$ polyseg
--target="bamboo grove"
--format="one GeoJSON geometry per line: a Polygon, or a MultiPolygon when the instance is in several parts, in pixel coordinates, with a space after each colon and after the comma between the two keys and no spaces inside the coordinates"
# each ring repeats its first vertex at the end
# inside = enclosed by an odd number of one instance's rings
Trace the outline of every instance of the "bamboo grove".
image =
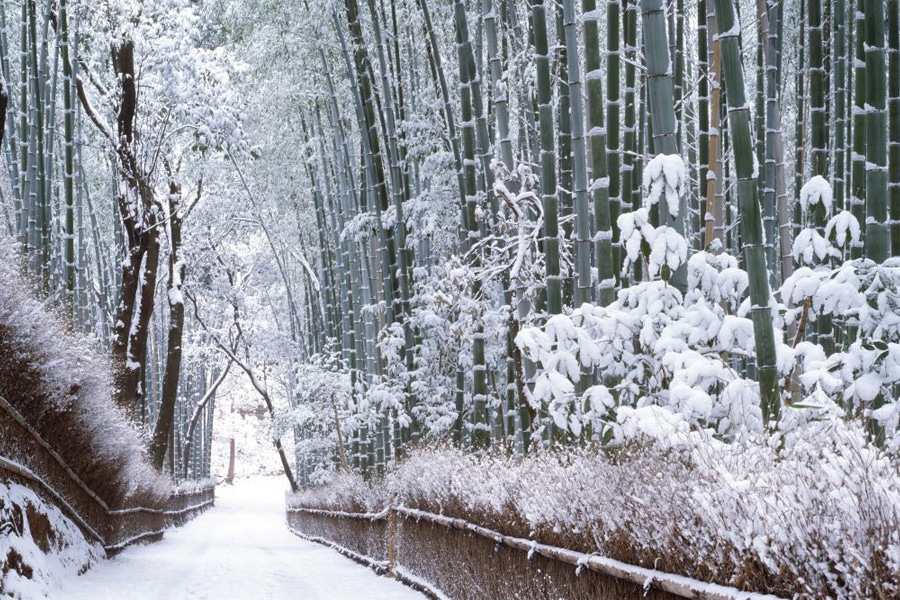
{"type": "MultiPolygon", "coordinates": [[[[0,5],[0,56],[7,94],[3,220],[43,293],[65,308],[76,327],[95,334],[119,367],[120,403],[155,431],[157,455],[179,460],[184,444],[209,444],[212,404],[205,401],[234,363],[278,422],[274,436],[286,470],[291,471],[279,436],[293,430],[296,485],[314,482],[321,467],[383,472],[411,444],[445,440],[470,449],[528,453],[546,445],[603,441],[603,431],[570,427],[538,393],[548,366],[528,350],[529,330],[556,331],[560,316],[598,315],[650,281],[685,295],[692,281],[688,257],[729,255],[747,278],[738,295],[752,326],[752,356],[717,350],[730,369],[753,381],[763,423],[776,429],[783,405],[799,399],[801,381],[783,370],[780,347],[816,343],[826,355],[862,342],[859,325],[806,300],[782,297],[797,272],[830,273],[846,260],[873,274],[900,252],[900,21],[898,0],[352,0],[256,3],[251,7],[220,0],[198,3],[202,44],[226,46],[247,63],[236,93],[247,101],[247,144],[215,131],[226,118],[196,117],[181,129],[167,124],[173,104],[147,107],[131,82],[140,81],[142,60],[125,33],[108,46],[88,34],[98,18],[87,4],[66,0],[24,0],[0,5]],[[249,227],[270,260],[274,291],[258,292],[282,334],[263,359],[264,337],[253,343],[248,301],[235,292],[250,275],[228,257],[228,236],[249,227]],[[190,221],[207,188],[241,206],[216,235],[190,221]],[[182,130],[195,168],[180,167],[173,152],[152,150],[182,130]],[[199,346],[198,359],[180,363],[181,336],[199,346]],[[780,334],[771,327],[786,310],[797,317],[780,334]],[[652,244],[639,233],[648,227],[659,233],[652,244]],[[202,408],[205,426],[190,416],[202,408]]],[[[575,406],[601,383],[615,405],[625,392],[620,376],[581,359],[569,372],[575,406]]],[[[209,90],[192,104],[240,103],[209,90]]]]}
{"type": "MultiPolygon", "coordinates": [[[[712,248],[735,255],[747,273],[757,359],[734,363],[758,381],[763,420],[774,425],[797,383],[778,378],[771,297],[795,271],[794,240],[804,226],[824,233],[829,218],[847,208],[855,215],[863,231],[842,249],[844,259],[864,257],[881,265],[899,250],[899,227],[889,215],[900,213],[900,112],[897,2],[612,0],[604,3],[567,1],[385,2],[347,0],[308,11],[330,11],[330,22],[318,27],[320,70],[328,85],[317,85],[302,109],[318,116],[308,132],[310,178],[320,232],[332,227],[333,239],[320,238],[321,310],[310,311],[306,326],[311,354],[338,349],[352,378],[350,427],[343,426],[354,469],[383,468],[410,440],[447,437],[474,450],[494,446],[517,452],[568,439],[533,394],[535,366],[516,343],[517,332],[588,304],[609,305],[618,292],[652,276],[640,261],[626,268],[618,217],[643,206],[648,162],[656,155],[679,155],[689,167],[685,189],[673,211],[662,201],[650,218],[683,234],[694,252],[712,248]],[[437,178],[421,148],[420,121],[438,117],[429,152],[443,155],[458,192],[443,196],[459,206],[456,238],[440,248],[407,211],[432,193],[437,178]],[[448,340],[440,350],[444,378],[436,390],[424,383],[434,365],[424,302],[447,302],[444,326],[466,338],[448,340]],[[816,175],[828,180],[835,202],[801,200],[803,185],[816,175]],[[435,416],[435,394],[454,398],[446,414],[435,416]],[[336,97],[332,80],[346,79],[348,97],[336,97]],[[368,232],[351,229],[363,214],[370,216],[368,232]]],[[[854,343],[855,329],[825,315],[790,330],[790,336],[820,342],[827,351],[854,343]]],[[[657,275],[683,291],[688,283],[683,266],[657,275]]],[[[602,381],[608,375],[594,370],[580,381],[602,381]]]]}
{"type": "Polygon", "coordinates": [[[150,453],[157,467],[162,469],[165,455],[167,470],[197,477],[209,474],[213,398],[220,367],[197,360],[181,363],[182,334],[185,322],[184,306],[170,300],[179,294],[183,271],[181,252],[181,223],[185,208],[201,196],[201,185],[194,185],[196,199],[182,194],[179,166],[165,161],[162,177],[148,173],[147,145],[138,140],[137,114],[141,114],[135,81],[135,42],[126,35],[105,46],[94,40],[98,23],[87,2],[26,0],[0,3],[0,61],[4,108],[3,150],[7,172],[3,189],[3,229],[16,243],[37,292],[57,308],[74,330],[82,333],[111,354],[115,375],[115,402],[151,433],[150,453]],[[167,302],[156,294],[160,258],[168,257],[167,302]],[[165,187],[163,194],[153,188],[161,181],[165,187]]]}

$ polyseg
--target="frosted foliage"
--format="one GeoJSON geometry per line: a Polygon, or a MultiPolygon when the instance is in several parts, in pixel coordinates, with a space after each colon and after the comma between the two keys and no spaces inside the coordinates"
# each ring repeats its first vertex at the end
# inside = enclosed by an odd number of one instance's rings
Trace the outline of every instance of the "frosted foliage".
{"type": "Polygon", "coordinates": [[[687,260],[687,244],[683,237],[674,229],[666,226],[654,227],[649,222],[649,210],[644,208],[637,211],[621,214],[617,220],[620,231],[620,239],[626,251],[626,259],[622,273],[628,272],[632,264],[640,260],[642,256],[647,260],[650,277],[661,276],[665,279],[687,260]]]}
{"type": "Polygon", "coordinates": [[[643,437],[659,442],[664,447],[683,444],[686,440],[690,428],[688,423],[677,413],[671,412],[658,406],[650,405],[636,408],[624,407],[618,411],[616,432],[622,439],[633,439],[643,437]]]}
{"type": "MultiPolygon", "coordinates": [[[[617,300],[607,308],[586,304],[567,315],[553,316],[543,328],[524,328],[515,339],[520,349],[539,366],[532,402],[552,415],[557,426],[578,437],[586,430],[602,440],[623,442],[640,429],[637,425],[623,428],[624,417],[632,424],[633,410],[654,406],[668,412],[643,411],[637,414],[678,415],[690,427],[707,427],[726,437],[763,430],[758,388],[731,368],[729,356],[756,357],[752,320],[737,314],[746,300],[749,279],[731,255],[700,252],[692,257],[688,267],[689,290],[685,295],[663,281],[639,283],[620,291],[617,300]],[[582,379],[585,369],[595,369],[616,385],[602,385],[589,388],[580,402],[575,402],[574,386],[582,379]]],[[[787,374],[793,367],[793,351],[779,343],[779,372],[787,374]]]]}
{"type": "Polygon", "coordinates": [[[825,230],[825,237],[833,242],[839,247],[844,247],[848,240],[854,244],[859,244],[861,237],[861,227],[856,217],[848,211],[843,211],[830,219],[827,224],[825,230]]]}
{"type": "Polygon", "coordinates": [[[792,248],[792,255],[795,261],[801,264],[808,265],[814,265],[822,263],[828,258],[840,258],[840,252],[833,248],[831,242],[816,231],[812,229],[803,229],[797,236],[794,241],[792,248]]]}
{"type": "Polygon", "coordinates": [[[651,277],[659,274],[664,266],[673,272],[684,263],[687,257],[687,245],[684,237],[671,227],[660,227],[655,230],[653,239],[649,241],[651,248],[648,264],[651,277]]]}
{"type": "MultiPolygon", "coordinates": [[[[37,410],[47,422],[66,423],[76,429],[83,443],[91,446],[91,453],[83,453],[81,447],[69,447],[59,437],[50,437],[46,440],[82,478],[96,486],[107,486],[108,501],[124,503],[131,498],[150,506],[167,498],[172,482],[154,470],[146,459],[139,434],[126,416],[114,406],[111,400],[112,384],[106,357],[95,351],[97,340],[71,335],[68,324],[32,297],[18,270],[19,263],[12,242],[0,236],[0,321],[4,344],[18,348],[16,354],[9,352],[7,360],[17,362],[37,376],[25,398],[9,395],[5,398],[14,406],[24,400],[26,412],[37,410]],[[104,474],[102,480],[97,480],[98,474],[104,474]]],[[[41,430],[44,436],[60,435],[60,431],[48,427],[41,430]]]]}
{"type": "MultiPolygon", "coordinates": [[[[523,328],[515,342],[539,368],[531,403],[550,412],[558,426],[578,436],[589,430],[592,436],[608,442],[623,437],[622,411],[656,405],[682,417],[692,428],[708,429],[727,439],[763,432],[758,386],[733,369],[732,357],[755,359],[755,335],[749,313],[748,276],[730,255],[700,252],[692,256],[687,268],[688,291],[683,294],[663,281],[639,283],[620,291],[615,302],[605,308],[586,304],[569,314],[552,318],[543,328],[523,328]],[[589,389],[577,403],[574,390],[588,368],[604,374],[603,386],[589,389]]],[[[900,261],[891,259],[880,266],[866,260],[850,261],[836,268],[800,266],[779,289],[780,304],[773,302],[777,373],[783,378],[793,373],[802,398],[824,394],[845,411],[847,418],[873,418],[885,428],[886,448],[900,451],[900,408],[892,387],[900,382],[900,261]],[[829,356],[818,344],[783,339],[782,327],[797,328],[803,319],[813,322],[823,314],[829,314],[840,327],[854,327],[860,336],[829,356]]],[[[639,232],[644,214],[636,211],[623,220],[625,234],[639,232]]],[[[788,419],[781,428],[785,432],[803,419],[788,419]]],[[[809,406],[822,406],[818,399],[809,406]]]]}
{"type": "Polygon", "coordinates": [[[824,206],[826,213],[830,213],[833,205],[833,191],[829,182],[822,176],[816,175],[801,187],[800,195],[799,199],[802,211],[806,215],[815,205],[820,203],[824,206]]]}
{"type": "Polygon", "coordinates": [[[243,95],[236,84],[247,67],[233,58],[224,47],[207,48],[205,43],[202,18],[195,7],[178,0],[154,3],[144,10],[133,33],[137,53],[143,57],[140,76],[142,89],[148,91],[140,100],[160,113],[160,119],[173,118],[191,133],[198,149],[220,149],[235,152],[245,144],[241,113],[244,103],[243,95]]]}
{"type": "MultiPolygon", "coordinates": [[[[698,431],[680,416],[656,405],[622,410],[616,425],[623,438],[631,440],[612,460],[593,448],[566,447],[564,451],[548,450],[525,458],[494,455],[472,456],[455,449],[416,450],[381,482],[342,475],[332,494],[312,488],[288,499],[291,504],[329,509],[377,512],[392,504],[447,514],[505,531],[521,532],[543,542],[577,543],[586,550],[640,564],[642,556],[664,556],[689,576],[731,584],[752,563],[766,592],[780,597],[839,598],[895,597],[900,591],[900,488],[892,460],[868,442],[863,428],[843,421],[825,397],[811,396],[808,408],[785,409],[792,428],[776,443],[768,444],[763,437],[747,436],[725,444],[707,431],[698,431]]],[[[753,384],[738,384],[732,393],[753,405],[753,384]]]]}
{"type": "Polygon", "coordinates": [[[865,259],[846,262],[835,269],[800,267],[782,285],[781,296],[785,304],[783,311],[785,323],[796,326],[805,316],[813,323],[820,315],[830,315],[837,327],[856,329],[856,338],[828,356],[819,345],[805,341],[798,343],[794,353],[799,367],[798,378],[804,391],[812,397],[822,395],[837,403],[848,418],[872,418],[883,427],[886,447],[891,452],[900,451],[900,431],[898,427],[898,404],[894,388],[900,379],[900,266],[895,258],[878,265],[865,259]]]}
{"type": "Polygon", "coordinates": [[[309,363],[298,365],[293,378],[301,384],[295,387],[288,419],[290,426],[305,432],[294,444],[295,454],[304,456],[303,478],[313,485],[325,483],[332,478],[337,439],[335,419],[339,420],[349,427],[351,403],[350,373],[343,365],[337,352],[323,352],[312,357],[309,363]],[[331,414],[331,419],[324,417],[331,414]]]}
{"type": "Polygon", "coordinates": [[[677,155],[667,155],[659,154],[648,162],[643,173],[643,187],[646,198],[645,205],[652,206],[663,200],[663,194],[670,216],[678,217],[680,198],[684,192],[687,181],[687,169],[681,157],[677,155]]]}

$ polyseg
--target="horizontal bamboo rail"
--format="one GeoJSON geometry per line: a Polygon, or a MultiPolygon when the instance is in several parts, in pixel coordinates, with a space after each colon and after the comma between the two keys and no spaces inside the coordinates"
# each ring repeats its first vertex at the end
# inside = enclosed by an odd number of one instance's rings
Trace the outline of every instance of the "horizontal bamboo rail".
{"type": "MultiPolygon", "coordinates": [[[[731,587],[699,581],[694,579],[628,564],[595,554],[589,554],[543,544],[535,540],[513,537],[461,519],[406,507],[401,505],[376,513],[355,513],[287,506],[288,527],[296,534],[312,541],[325,544],[352,558],[377,570],[386,570],[401,579],[414,581],[416,588],[428,587],[427,594],[433,598],[448,597],[433,586],[423,582],[422,578],[403,566],[403,551],[396,552],[397,542],[394,538],[404,526],[402,521],[397,528],[388,526],[392,518],[416,523],[423,521],[445,529],[465,532],[488,541],[496,546],[504,546],[526,553],[529,564],[535,555],[573,567],[570,574],[575,577],[584,570],[639,586],[644,590],[654,590],[677,597],[698,600],[782,600],[775,596],[742,591],[731,587]],[[320,529],[338,529],[341,521],[373,524],[383,522],[385,557],[371,557],[355,549],[347,548],[321,535],[309,535],[301,529],[300,515],[333,521],[320,529]]],[[[438,556],[444,554],[444,550],[436,543],[432,552],[438,556]]],[[[518,572],[501,573],[500,577],[518,577],[518,572]]]]}
{"type": "Polygon", "coordinates": [[[172,493],[161,506],[130,506],[113,509],[76,474],[65,461],[6,399],[0,396],[0,469],[59,508],[91,539],[101,544],[108,555],[114,554],[129,545],[139,541],[161,537],[167,527],[183,523],[214,504],[215,486],[202,487],[191,493],[172,493]]]}

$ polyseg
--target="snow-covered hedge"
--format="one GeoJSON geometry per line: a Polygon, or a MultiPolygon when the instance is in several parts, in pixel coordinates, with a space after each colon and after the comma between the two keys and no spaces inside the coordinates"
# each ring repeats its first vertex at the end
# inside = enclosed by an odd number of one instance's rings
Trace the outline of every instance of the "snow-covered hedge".
{"type": "Polygon", "coordinates": [[[70,332],[60,317],[33,298],[19,272],[19,263],[8,240],[0,240],[0,395],[11,404],[80,478],[112,508],[136,503],[146,506],[162,506],[171,491],[171,482],[157,473],[145,459],[142,443],[136,431],[112,403],[108,361],[94,350],[93,342],[70,332]]]}
{"type": "Polygon", "coordinates": [[[329,487],[308,489],[290,498],[291,505],[337,510],[378,512],[390,502],[462,518],[507,533],[585,552],[593,552],[635,564],[753,591],[813,598],[889,598],[900,594],[900,483],[896,467],[881,450],[871,445],[861,424],[835,419],[802,423],[788,438],[740,439],[727,444],[672,418],[650,409],[638,409],[639,424],[625,446],[612,451],[575,447],[530,457],[476,456],[445,448],[415,452],[382,481],[368,482],[352,475],[339,476],[329,487]],[[666,432],[652,437],[647,432],[666,432]]]}

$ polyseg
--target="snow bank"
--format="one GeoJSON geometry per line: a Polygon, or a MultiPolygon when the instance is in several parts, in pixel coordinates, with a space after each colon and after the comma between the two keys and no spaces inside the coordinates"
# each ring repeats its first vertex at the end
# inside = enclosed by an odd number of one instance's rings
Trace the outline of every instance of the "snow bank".
{"type": "Polygon", "coordinates": [[[83,572],[105,555],[101,546],[87,542],[78,527],[55,507],[45,502],[26,487],[13,482],[0,482],[0,571],[0,597],[26,600],[49,597],[63,579],[83,572]]]}

